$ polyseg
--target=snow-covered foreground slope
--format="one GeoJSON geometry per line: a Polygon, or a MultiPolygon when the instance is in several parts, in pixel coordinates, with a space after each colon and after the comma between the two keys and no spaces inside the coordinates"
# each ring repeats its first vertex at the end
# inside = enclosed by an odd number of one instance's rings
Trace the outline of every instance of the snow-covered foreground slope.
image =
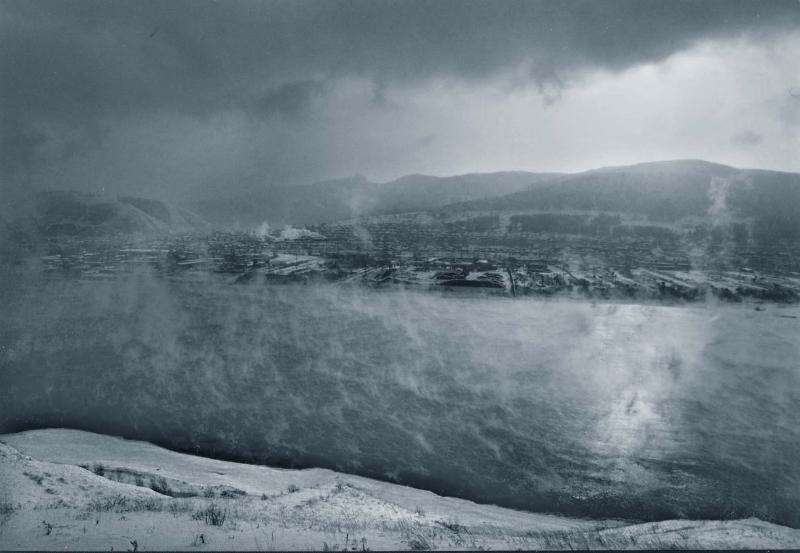
{"type": "Polygon", "coordinates": [[[620,521],[591,521],[522,512],[440,496],[420,490],[320,469],[288,470],[213,460],[173,452],[150,444],[73,430],[50,429],[0,436],[0,549],[102,549],[106,550],[191,549],[259,549],[477,549],[669,548],[800,548],[800,531],[752,519],[729,521],[671,521],[637,524],[620,521]]]}

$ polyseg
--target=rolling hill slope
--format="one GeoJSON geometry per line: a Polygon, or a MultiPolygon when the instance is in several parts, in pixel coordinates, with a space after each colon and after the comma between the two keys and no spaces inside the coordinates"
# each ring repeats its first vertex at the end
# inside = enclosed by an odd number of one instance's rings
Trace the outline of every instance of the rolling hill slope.
{"type": "Polygon", "coordinates": [[[132,197],[111,198],[68,191],[47,191],[37,195],[35,212],[33,216],[35,225],[39,232],[46,236],[66,235],[75,236],[98,236],[114,234],[162,234],[174,232],[187,232],[208,230],[208,225],[202,218],[187,210],[156,200],[132,197]]]}
{"type": "Polygon", "coordinates": [[[190,202],[187,206],[218,227],[252,228],[266,221],[272,226],[288,224],[303,225],[323,223],[367,215],[427,210],[454,203],[485,199],[523,190],[538,182],[552,178],[554,174],[544,174],[520,172],[502,172],[483,174],[470,174],[447,177],[438,177],[423,175],[409,175],[387,183],[374,183],[361,176],[321,182],[309,185],[265,187],[234,196],[224,196],[190,202]]]}
{"type": "Polygon", "coordinates": [[[440,211],[449,214],[464,212],[513,212],[528,211],[541,213],[541,223],[532,226],[545,232],[550,224],[556,233],[563,224],[547,213],[569,213],[570,218],[580,213],[595,216],[599,213],[628,215],[653,224],[698,223],[714,226],[745,224],[754,239],[761,241],[800,241],[800,174],[758,170],[744,170],[698,160],[679,160],[606,168],[552,178],[525,190],[494,198],[448,205],[440,211]]]}

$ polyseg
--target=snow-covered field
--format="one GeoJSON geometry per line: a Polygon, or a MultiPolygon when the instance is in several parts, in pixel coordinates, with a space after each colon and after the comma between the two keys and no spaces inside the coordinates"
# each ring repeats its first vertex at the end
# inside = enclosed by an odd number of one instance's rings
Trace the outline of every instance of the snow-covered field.
{"type": "Polygon", "coordinates": [[[439,496],[429,492],[322,469],[288,470],[213,460],[173,452],[145,443],[73,430],[47,429],[0,436],[0,549],[123,550],[179,549],[184,550],[284,550],[489,549],[716,548],[800,548],[800,531],[752,519],[719,522],[676,520],[637,524],[618,521],[595,521],[521,512],[439,496]]]}

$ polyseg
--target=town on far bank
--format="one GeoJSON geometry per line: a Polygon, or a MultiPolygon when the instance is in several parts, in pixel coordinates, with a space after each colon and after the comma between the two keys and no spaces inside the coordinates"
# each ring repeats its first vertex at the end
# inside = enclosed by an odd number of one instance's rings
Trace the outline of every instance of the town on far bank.
{"type": "Polygon", "coordinates": [[[633,244],[605,248],[578,240],[557,244],[551,238],[514,247],[461,245],[457,247],[421,242],[412,246],[364,240],[332,240],[310,229],[293,229],[276,237],[252,232],[218,232],[205,235],[189,234],[150,238],[125,236],[71,237],[51,240],[40,257],[42,272],[51,278],[111,279],[131,273],[144,266],[170,278],[215,274],[227,277],[231,283],[298,284],[325,283],[386,288],[405,288],[502,295],[514,297],[567,295],[580,298],[646,300],[679,302],[715,299],[734,302],[749,300],[789,303],[800,302],[800,274],[775,262],[745,266],[740,258],[722,260],[706,255],[696,267],[690,258],[677,252],[652,251],[647,245],[633,244]]]}

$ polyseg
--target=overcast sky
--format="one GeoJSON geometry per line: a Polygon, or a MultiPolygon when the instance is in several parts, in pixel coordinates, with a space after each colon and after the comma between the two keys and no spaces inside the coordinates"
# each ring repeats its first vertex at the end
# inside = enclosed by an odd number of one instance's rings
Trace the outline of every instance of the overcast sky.
{"type": "Polygon", "coordinates": [[[410,173],[450,174],[501,170],[570,171],[659,159],[700,158],[740,166],[800,171],[800,1],[567,1],[563,2],[335,1],[163,1],[0,1],[0,158],[4,188],[63,188],[136,194],[174,199],[233,193],[245,187],[309,182],[359,173],[380,182],[410,173]]]}

